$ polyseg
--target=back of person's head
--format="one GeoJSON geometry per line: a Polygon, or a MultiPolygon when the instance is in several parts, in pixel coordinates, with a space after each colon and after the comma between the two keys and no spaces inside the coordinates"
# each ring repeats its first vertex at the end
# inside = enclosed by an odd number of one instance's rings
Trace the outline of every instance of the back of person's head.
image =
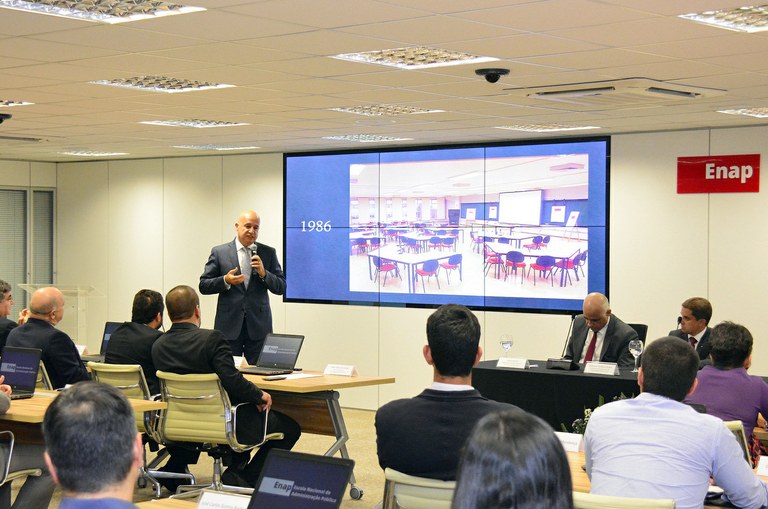
{"type": "Polygon", "coordinates": [[[179,285],[170,290],[166,295],[166,305],[169,317],[172,322],[189,319],[194,315],[195,309],[199,304],[199,297],[193,288],[185,285],[179,285]]]}
{"type": "Polygon", "coordinates": [[[0,297],[5,297],[5,295],[11,292],[12,288],[10,284],[3,280],[0,280],[0,297]]]}
{"type": "Polygon", "coordinates": [[[691,389],[697,374],[699,365],[699,358],[696,352],[686,341],[682,341],[678,338],[667,336],[654,341],[644,350],[641,360],[641,366],[643,373],[643,391],[666,397],[678,401],[682,401],[691,389]]]}
{"type": "Polygon", "coordinates": [[[704,319],[708,324],[712,316],[712,307],[710,302],[706,299],[699,297],[694,297],[686,300],[682,303],[682,307],[690,310],[692,315],[698,320],[704,319]]]}
{"type": "Polygon", "coordinates": [[[725,321],[715,326],[712,330],[709,343],[711,348],[712,361],[714,366],[723,369],[730,369],[743,367],[746,360],[751,354],[753,345],[753,338],[749,330],[742,325],[734,323],[729,321],[725,321]]]}
{"type": "Polygon", "coordinates": [[[457,475],[457,483],[452,509],[518,508],[523,509],[569,509],[573,508],[571,475],[567,457],[559,440],[550,426],[540,418],[518,409],[488,414],[476,424],[464,448],[457,475]]]}
{"type": "Polygon", "coordinates": [[[44,416],[43,429],[47,453],[56,470],[58,482],[65,491],[73,493],[97,493],[113,486],[126,479],[134,465],[134,447],[136,442],[137,430],[131,405],[122,393],[114,387],[86,380],[61,391],[48,408],[44,416]]]}
{"type": "Polygon", "coordinates": [[[469,309],[462,305],[448,304],[439,307],[428,319],[426,328],[428,342],[435,368],[442,376],[466,376],[470,374],[477,354],[481,332],[480,324],[477,318],[469,309]]]}
{"type": "Polygon", "coordinates": [[[132,308],[132,316],[131,321],[142,324],[147,324],[151,322],[157,317],[158,313],[162,314],[164,310],[164,305],[162,295],[158,292],[148,289],[142,289],[134,297],[132,308]]]}

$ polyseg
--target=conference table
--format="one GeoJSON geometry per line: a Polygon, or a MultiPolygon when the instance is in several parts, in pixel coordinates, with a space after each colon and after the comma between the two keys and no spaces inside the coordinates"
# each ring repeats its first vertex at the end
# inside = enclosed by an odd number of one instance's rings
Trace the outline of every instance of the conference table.
{"type": "Polygon", "coordinates": [[[557,431],[561,431],[564,424],[569,432],[574,419],[583,418],[585,408],[595,409],[600,397],[609,402],[622,395],[629,397],[636,396],[639,392],[636,373],[632,373],[632,367],[619,368],[620,374],[616,376],[589,374],[583,373],[583,367],[576,371],[569,371],[546,369],[546,360],[529,360],[530,369],[496,368],[497,360],[481,361],[472,371],[472,384],[482,395],[490,399],[513,404],[544,419],[557,431]]]}
{"type": "MultiPolygon", "coordinates": [[[[349,437],[339,402],[339,389],[345,389],[395,383],[395,377],[377,377],[326,375],[318,372],[303,372],[291,375],[285,380],[265,380],[263,375],[255,375],[244,373],[244,377],[272,395],[272,408],[291,417],[299,423],[303,433],[309,433],[329,436],[333,436],[337,439],[324,454],[329,457],[339,452],[342,458],[350,458],[346,445],[349,437]],[[291,378],[296,375],[300,378],[291,378]]],[[[350,496],[354,499],[362,498],[363,490],[357,486],[353,471],[350,481],[350,496]]]]}
{"type": "MultiPolygon", "coordinates": [[[[567,259],[571,259],[582,251],[579,247],[574,250],[574,246],[562,246],[558,248],[545,248],[538,250],[524,252],[520,252],[528,259],[528,265],[534,263],[539,256],[550,256],[554,258],[556,263],[559,262],[564,266],[567,259]]],[[[486,243],[486,245],[490,250],[499,255],[506,255],[510,250],[510,245],[496,242],[486,243]]],[[[566,281],[566,270],[560,270],[560,277],[559,286],[564,288],[566,281]]],[[[497,265],[496,272],[496,277],[499,278],[499,272],[500,265],[497,265]]]]}
{"type": "MultiPolygon", "coordinates": [[[[32,398],[13,400],[7,413],[0,415],[0,425],[2,429],[12,431],[16,440],[20,442],[40,444],[44,443],[41,427],[45,412],[53,400],[58,396],[59,392],[38,389],[32,398]]],[[[166,403],[159,401],[128,399],[135,413],[166,408],[166,403]]]]}

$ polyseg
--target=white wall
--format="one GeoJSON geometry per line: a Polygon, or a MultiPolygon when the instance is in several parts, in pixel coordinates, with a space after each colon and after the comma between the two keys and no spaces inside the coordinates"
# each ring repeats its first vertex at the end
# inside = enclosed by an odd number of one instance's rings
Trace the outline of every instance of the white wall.
{"type": "MultiPolygon", "coordinates": [[[[178,284],[196,285],[211,246],[233,239],[235,218],[242,209],[254,208],[263,216],[260,240],[275,247],[282,258],[282,157],[278,154],[77,163],[58,164],[58,283],[92,284],[106,295],[89,303],[89,345],[96,347],[104,320],[128,320],[132,295],[145,286],[163,292],[178,284]]],[[[707,296],[714,304],[714,323],[728,318],[746,324],[756,337],[752,373],[768,375],[768,359],[761,333],[768,325],[768,318],[759,305],[768,278],[761,262],[768,247],[768,227],[761,221],[768,204],[767,194],[676,195],[676,157],[689,155],[761,153],[766,161],[764,146],[768,127],[751,128],[613,136],[611,151],[610,295],[613,311],[625,321],[649,323],[649,338],[659,337],[674,327],[681,301],[690,296],[707,296]]],[[[372,409],[391,399],[413,395],[430,382],[431,372],[421,357],[426,319],[431,310],[387,307],[285,304],[276,296],[272,300],[275,331],[304,333],[308,337],[299,362],[306,369],[320,369],[330,362],[356,365],[362,375],[396,376],[396,385],[348,390],[342,396],[342,405],[372,409]]],[[[500,356],[499,336],[513,334],[515,354],[536,359],[560,355],[569,321],[560,315],[478,312],[483,328],[483,343],[487,360],[500,356]]],[[[212,327],[216,297],[203,297],[203,326],[212,327]]],[[[0,164],[0,185],[16,174],[15,163],[0,164]]]]}

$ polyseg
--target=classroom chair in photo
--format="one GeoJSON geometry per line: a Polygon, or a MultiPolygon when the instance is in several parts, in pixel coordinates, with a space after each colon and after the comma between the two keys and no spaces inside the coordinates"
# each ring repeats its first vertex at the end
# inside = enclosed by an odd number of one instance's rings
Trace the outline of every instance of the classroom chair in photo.
{"type": "Polygon", "coordinates": [[[440,238],[441,237],[434,236],[429,239],[429,247],[432,249],[440,249],[441,247],[442,242],[440,238]]]}
{"type": "Polygon", "coordinates": [[[551,280],[551,285],[554,286],[554,281],[553,270],[555,262],[555,258],[551,256],[545,255],[537,257],[536,261],[530,264],[529,267],[527,276],[529,277],[532,269],[534,272],[534,286],[538,277],[551,280]]]}
{"type": "Polygon", "coordinates": [[[577,281],[579,280],[578,273],[577,263],[581,256],[581,252],[582,251],[578,250],[567,259],[560,259],[555,262],[555,268],[554,273],[557,274],[560,270],[565,270],[565,276],[568,282],[572,285],[572,282],[570,278],[569,271],[573,270],[577,281]]]}
{"type": "Polygon", "coordinates": [[[357,254],[362,254],[366,252],[367,248],[367,240],[363,238],[359,238],[358,240],[357,238],[351,248],[351,251],[354,252],[356,251],[357,254]]]}
{"type": "Polygon", "coordinates": [[[395,509],[399,508],[416,509],[450,509],[456,483],[452,481],[446,481],[431,479],[408,475],[390,468],[385,468],[385,482],[382,509],[395,509]]]}
{"type": "Polygon", "coordinates": [[[415,239],[406,237],[404,238],[403,238],[405,246],[408,251],[413,253],[417,253],[420,251],[418,241],[415,239]]]}
{"type": "Polygon", "coordinates": [[[9,470],[15,442],[15,437],[12,431],[4,430],[0,432],[0,442],[7,446],[0,449],[0,465],[2,465],[0,473],[0,486],[18,479],[29,476],[38,477],[42,474],[42,470],[38,468],[13,471],[9,470]]]}
{"type": "Polygon", "coordinates": [[[597,495],[588,493],[573,492],[574,509],[675,509],[675,501],[672,499],[657,499],[635,498],[597,495]]]}
{"type": "MultiPolygon", "coordinates": [[[[142,435],[145,447],[143,464],[140,470],[139,486],[143,487],[147,480],[152,484],[155,494],[155,498],[159,498],[161,493],[161,486],[158,479],[186,479],[193,485],[196,481],[192,474],[161,471],[157,467],[170,455],[165,448],[160,449],[153,460],[148,465],[146,457],[146,446],[154,447],[153,442],[160,444],[161,440],[156,430],[157,411],[151,411],[135,415],[138,430],[142,435]]],[[[92,375],[93,380],[110,385],[120,390],[127,398],[150,400],[154,398],[150,393],[141,365],[99,363],[90,361],[86,364],[92,375]]]]}
{"type": "Polygon", "coordinates": [[[39,366],[36,382],[36,389],[54,390],[53,386],[44,364],[41,359],[39,366]]]}
{"type": "Polygon", "coordinates": [[[381,238],[379,237],[374,237],[370,239],[370,250],[380,249],[381,245],[381,238]]]}
{"type": "Polygon", "coordinates": [[[525,261],[525,257],[522,252],[516,251],[510,251],[506,254],[505,261],[505,282],[510,270],[514,273],[516,277],[518,270],[516,269],[522,269],[520,279],[521,285],[523,282],[523,276],[525,273],[525,269],[526,265],[525,261]]]}
{"type": "Polygon", "coordinates": [[[485,267],[484,273],[487,276],[491,268],[495,268],[496,273],[495,277],[499,278],[501,269],[504,268],[504,261],[501,254],[497,253],[490,248],[484,243],[485,267]]]}
{"type": "Polygon", "coordinates": [[[481,247],[484,243],[484,238],[481,236],[476,235],[474,232],[470,232],[470,239],[471,237],[473,251],[479,254],[481,249],[481,247]]]}
{"type": "MultiPolygon", "coordinates": [[[[450,286],[450,273],[455,270],[460,269],[462,262],[462,254],[454,254],[445,262],[440,263],[441,268],[445,269],[447,277],[448,283],[450,286]]],[[[459,271],[460,280],[462,280],[461,275],[461,271],[459,271]]]]}
{"type": "Polygon", "coordinates": [[[221,482],[223,458],[233,452],[245,452],[261,445],[268,440],[283,439],[283,433],[274,433],[265,436],[262,443],[254,445],[238,443],[235,429],[237,406],[233,407],[216,373],[182,375],[157,370],[157,375],[160,382],[162,400],[167,404],[167,408],[159,411],[157,431],[165,444],[177,443],[192,446],[206,453],[213,458],[213,471],[211,483],[207,485],[180,486],[177,492],[170,498],[189,498],[199,496],[203,489],[248,494],[252,493],[253,489],[227,485],[221,482]]]}
{"type": "Polygon", "coordinates": [[[455,250],[455,245],[456,239],[452,237],[443,237],[441,240],[440,248],[443,249],[451,250],[455,250]]]}
{"type": "Polygon", "coordinates": [[[371,256],[375,268],[374,283],[378,280],[382,271],[384,274],[384,278],[382,282],[382,286],[385,286],[386,284],[387,277],[390,272],[394,272],[396,276],[402,280],[398,266],[390,260],[383,260],[377,256],[371,256]]]}
{"type": "Polygon", "coordinates": [[[539,249],[543,249],[547,247],[551,239],[551,236],[549,235],[545,235],[547,236],[543,236],[539,249]]]}
{"type": "Polygon", "coordinates": [[[644,344],[647,336],[648,325],[644,324],[634,323],[628,323],[629,326],[636,331],[641,342],[644,344]]]}
{"type": "Polygon", "coordinates": [[[532,242],[523,245],[523,247],[529,250],[540,250],[543,239],[544,238],[541,236],[535,236],[532,241],[532,242]]]}
{"type": "Polygon", "coordinates": [[[430,279],[433,275],[437,281],[438,289],[440,288],[439,279],[437,275],[439,269],[438,260],[429,260],[424,262],[420,268],[416,269],[415,274],[416,279],[421,278],[422,286],[424,293],[426,293],[425,286],[424,278],[430,279]]]}
{"type": "Polygon", "coordinates": [[[582,276],[585,276],[583,267],[585,266],[587,262],[588,250],[584,250],[576,261],[576,267],[582,274],[582,276]]]}

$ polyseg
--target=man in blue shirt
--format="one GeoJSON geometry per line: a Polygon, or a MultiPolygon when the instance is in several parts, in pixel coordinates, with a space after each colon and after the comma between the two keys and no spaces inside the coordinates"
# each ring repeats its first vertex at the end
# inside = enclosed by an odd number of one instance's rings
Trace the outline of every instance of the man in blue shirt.
{"type": "Polygon", "coordinates": [[[652,342],[644,351],[638,377],[641,393],[637,398],[609,403],[592,412],[585,435],[586,471],[591,480],[591,492],[595,494],[627,497],[675,499],[677,509],[701,509],[712,477],[733,505],[746,509],[762,508],[768,504],[768,487],[756,477],[732,434],[721,420],[711,415],[700,414],[681,401],[697,387],[698,355],[687,343],[673,337],[665,337],[652,342]]]}
{"type": "Polygon", "coordinates": [[[58,509],[137,509],[132,502],[133,492],[143,457],[143,444],[137,430],[131,405],[119,390],[109,385],[89,381],[76,384],[62,391],[48,408],[44,416],[43,429],[46,446],[45,459],[54,481],[63,489],[63,497],[58,509]]]}

